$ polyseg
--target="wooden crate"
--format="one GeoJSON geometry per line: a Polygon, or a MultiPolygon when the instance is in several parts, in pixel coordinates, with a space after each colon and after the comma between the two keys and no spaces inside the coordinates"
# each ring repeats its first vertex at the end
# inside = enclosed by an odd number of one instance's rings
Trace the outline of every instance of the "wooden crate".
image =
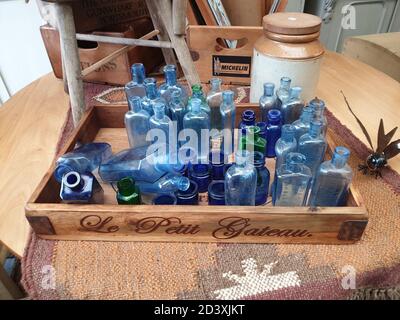
{"type": "MultiPolygon", "coordinates": [[[[212,206],[204,205],[192,206],[116,205],[115,193],[109,185],[103,184],[105,199],[103,205],[60,204],[59,192],[60,186],[53,177],[54,164],[45,175],[26,205],[26,216],[32,228],[41,238],[48,239],[77,240],[139,241],[202,242],[276,243],[349,244],[359,240],[368,222],[368,216],[360,196],[355,188],[351,187],[347,207],[274,207],[270,205],[262,206],[212,206]]],[[[114,153],[129,147],[123,119],[128,107],[121,105],[100,105],[92,108],[87,112],[61,152],[62,154],[72,150],[76,142],[109,142],[114,153]]],[[[236,106],[238,115],[245,109],[253,109],[258,112],[256,105],[245,104],[236,106]]],[[[274,169],[273,160],[269,159],[267,163],[272,175],[274,169]]]]}

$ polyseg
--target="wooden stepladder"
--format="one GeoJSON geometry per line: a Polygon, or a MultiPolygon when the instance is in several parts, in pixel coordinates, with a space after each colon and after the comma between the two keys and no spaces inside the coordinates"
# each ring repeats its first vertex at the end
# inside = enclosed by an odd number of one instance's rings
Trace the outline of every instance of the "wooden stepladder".
{"type": "Polygon", "coordinates": [[[85,110],[85,103],[82,78],[112,60],[136,46],[156,47],[161,48],[167,64],[176,64],[175,54],[179,61],[186,79],[190,85],[201,82],[193,63],[188,47],[184,38],[186,26],[186,14],[187,0],[145,0],[155,29],[138,39],[121,38],[79,33],[76,33],[73,11],[71,6],[72,2],[82,0],[44,0],[44,2],[54,3],[55,15],[60,38],[61,51],[63,66],[64,81],[68,88],[74,125],[76,126],[81,118],[85,110]],[[82,40],[118,44],[124,45],[124,47],[103,58],[92,65],[83,70],[81,68],[77,44],[77,40],[82,40]],[[149,40],[157,35],[158,40],[149,40]]]}

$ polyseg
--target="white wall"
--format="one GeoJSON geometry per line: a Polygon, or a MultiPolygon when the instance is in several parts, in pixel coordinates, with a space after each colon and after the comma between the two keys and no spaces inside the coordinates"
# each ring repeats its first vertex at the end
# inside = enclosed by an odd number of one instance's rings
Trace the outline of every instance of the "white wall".
{"type": "Polygon", "coordinates": [[[3,84],[0,78],[0,101],[6,102],[8,96],[7,91],[12,95],[36,79],[52,70],[40,35],[39,26],[45,24],[40,15],[35,0],[30,0],[27,5],[24,0],[0,0],[0,74],[3,79],[3,84]]]}

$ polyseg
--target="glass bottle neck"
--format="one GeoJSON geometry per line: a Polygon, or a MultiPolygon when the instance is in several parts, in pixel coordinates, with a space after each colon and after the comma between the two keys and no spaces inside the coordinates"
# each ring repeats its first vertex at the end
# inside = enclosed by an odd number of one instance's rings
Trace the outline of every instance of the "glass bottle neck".
{"type": "Polygon", "coordinates": [[[341,168],[345,166],[347,163],[348,159],[350,155],[350,152],[347,148],[339,146],[340,147],[336,147],[331,160],[332,164],[337,168],[341,168]]]}
{"type": "Polygon", "coordinates": [[[264,87],[264,91],[263,95],[268,97],[272,97],[274,94],[274,85],[272,84],[265,84],[264,87]]]}
{"type": "Polygon", "coordinates": [[[165,75],[166,83],[170,86],[175,86],[177,82],[177,76],[175,67],[170,67],[165,69],[165,75]]]}
{"type": "Polygon", "coordinates": [[[155,99],[157,97],[156,86],[154,83],[150,83],[145,86],[146,94],[149,99],[155,99]]]}
{"type": "Polygon", "coordinates": [[[131,69],[132,77],[133,81],[139,84],[143,84],[145,77],[145,73],[144,66],[141,64],[134,64],[131,69]]]}
{"type": "Polygon", "coordinates": [[[128,100],[129,109],[134,112],[136,113],[142,110],[141,101],[142,100],[138,97],[130,97],[128,100]]]}
{"type": "Polygon", "coordinates": [[[210,84],[211,82],[211,91],[216,92],[220,92],[221,90],[221,80],[219,79],[211,79],[210,84]]]}

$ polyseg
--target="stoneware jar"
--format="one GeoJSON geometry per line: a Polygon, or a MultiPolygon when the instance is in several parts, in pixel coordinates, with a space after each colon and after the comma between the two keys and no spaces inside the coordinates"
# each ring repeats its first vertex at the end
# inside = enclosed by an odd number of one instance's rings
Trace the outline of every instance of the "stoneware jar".
{"type": "Polygon", "coordinates": [[[285,76],[292,79],[291,86],[298,86],[302,87],[302,98],[307,101],[311,100],[315,96],[315,92],[319,77],[320,67],[321,61],[324,53],[324,49],[319,40],[321,21],[319,17],[310,14],[284,12],[268,15],[263,18],[263,26],[264,34],[255,43],[253,54],[251,80],[250,102],[257,103],[263,92],[263,84],[266,82],[273,82],[278,90],[281,77],[285,76]]]}

